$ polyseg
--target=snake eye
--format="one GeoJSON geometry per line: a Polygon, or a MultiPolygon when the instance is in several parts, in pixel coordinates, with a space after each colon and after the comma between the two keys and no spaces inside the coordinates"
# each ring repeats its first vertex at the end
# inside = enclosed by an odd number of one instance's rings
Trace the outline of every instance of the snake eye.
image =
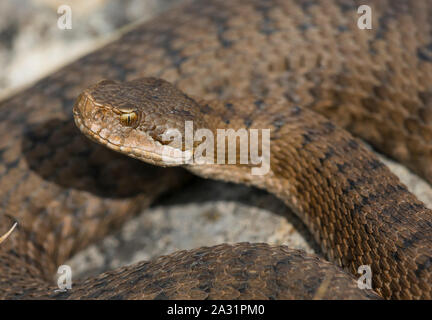
{"type": "Polygon", "coordinates": [[[138,116],[136,112],[127,112],[129,113],[124,113],[120,115],[120,123],[125,126],[132,127],[137,122],[138,118],[138,116]]]}

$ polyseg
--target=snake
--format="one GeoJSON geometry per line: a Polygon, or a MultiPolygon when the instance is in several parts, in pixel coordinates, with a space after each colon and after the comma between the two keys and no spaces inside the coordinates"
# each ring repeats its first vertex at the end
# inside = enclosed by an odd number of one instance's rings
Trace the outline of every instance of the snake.
{"type": "MultiPolygon", "coordinates": [[[[427,0],[384,0],[366,1],[371,11],[371,28],[359,28],[359,8],[365,1],[349,0],[210,0],[189,1],[127,31],[112,42],[64,67],[0,102],[0,236],[0,299],[425,299],[432,299],[432,214],[365,145],[363,140],[432,183],[432,86],[432,3],[427,0]],[[74,254],[102,238],[148,206],[163,193],[183,186],[190,177],[189,172],[204,177],[258,187],[276,195],[301,218],[323,251],[324,258],[286,247],[261,243],[224,244],[181,251],[110,271],[73,283],[72,289],[59,291],[53,279],[58,267],[74,254]],[[265,175],[251,175],[251,165],[227,164],[166,163],[161,152],[167,148],[163,135],[169,128],[184,131],[186,120],[213,133],[220,129],[270,129],[270,169],[265,175]],[[369,266],[372,274],[372,288],[360,288],[357,280],[359,266],[369,266]]],[[[183,154],[197,150],[198,143],[187,147],[176,145],[170,148],[183,154]]]]}

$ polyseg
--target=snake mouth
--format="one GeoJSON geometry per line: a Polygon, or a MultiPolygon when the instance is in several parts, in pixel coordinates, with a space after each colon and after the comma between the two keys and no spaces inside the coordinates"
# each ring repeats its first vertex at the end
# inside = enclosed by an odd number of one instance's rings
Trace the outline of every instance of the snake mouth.
{"type": "MultiPolygon", "coordinates": [[[[83,134],[91,140],[112,150],[153,165],[161,166],[165,167],[178,166],[186,163],[190,156],[188,151],[185,152],[171,146],[165,145],[154,139],[149,135],[141,131],[139,133],[139,137],[134,137],[133,141],[139,141],[139,143],[128,143],[127,138],[119,139],[113,138],[113,134],[102,136],[104,128],[99,121],[95,120],[90,114],[94,114],[96,109],[101,109],[98,111],[110,111],[109,107],[96,104],[86,92],[83,92],[78,98],[73,108],[73,115],[75,124],[83,134]]],[[[136,128],[127,128],[129,136],[137,133],[136,128]]],[[[115,119],[111,118],[109,122],[113,123],[115,119]]]]}

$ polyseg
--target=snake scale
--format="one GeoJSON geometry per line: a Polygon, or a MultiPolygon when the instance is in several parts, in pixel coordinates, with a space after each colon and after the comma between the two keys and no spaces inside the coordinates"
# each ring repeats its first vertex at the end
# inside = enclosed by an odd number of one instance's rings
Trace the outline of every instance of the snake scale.
{"type": "Polygon", "coordinates": [[[345,0],[211,0],[186,3],[124,34],[117,40],[59,70],[25,90],[0,103],[0,235],[5,234],[16,220],[20,225],[0,246],[0,299],[43,298],[74,299],[192,298],[201,299],[259,298],[263,299],[312,298],[353,298],[432,299],[432,214],[362,143],[344,129],[365,140],[378,150],[398,160],[432,183],[432,170],[432,3],[427,0],[368,0],[373,12],[373,29],[364,31],[357,27],[357,8],[365,1],[345,0]],[[251,177],[243,166],[185,165],[187,169],[201,176],[253,185],[274,193],[300,216],[332,263],[283,246],[244,243],[183,251],[105,273],[74,284],[72,290],[57,292],[52,278],[59,265],[75,253],[99,239],[147,206],[161,193],[181,185],[189,174],[180,168],[163,168],[142,162],[159,163],[142,150],[158,141],[161,132],[171,126],[182,128],[184,120],[192,120],[213,130],[217,128],[271,128],[271,171],[262,177],[251,177]],[[370,265],[373,273],[373,290],[359,290],[354,275],[360,265],[370,265]],[[126,104],[138,117],[134,126],[124,125],[118,116],[126,104]],[[74,125],[73,112],[77,126],[98,145],[86,138],[74,125]]]}

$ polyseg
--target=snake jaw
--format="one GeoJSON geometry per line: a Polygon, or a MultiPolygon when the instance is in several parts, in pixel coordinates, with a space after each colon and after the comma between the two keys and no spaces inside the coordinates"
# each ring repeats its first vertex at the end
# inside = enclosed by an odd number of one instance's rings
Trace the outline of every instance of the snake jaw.
{"type": "Polygon", "coordinates": [[[15,229],[17,227],[18,223],[16,221],[14,224],[7,233],[0,237],[0,244],[4,242],[10,235],[15,229]]]}

